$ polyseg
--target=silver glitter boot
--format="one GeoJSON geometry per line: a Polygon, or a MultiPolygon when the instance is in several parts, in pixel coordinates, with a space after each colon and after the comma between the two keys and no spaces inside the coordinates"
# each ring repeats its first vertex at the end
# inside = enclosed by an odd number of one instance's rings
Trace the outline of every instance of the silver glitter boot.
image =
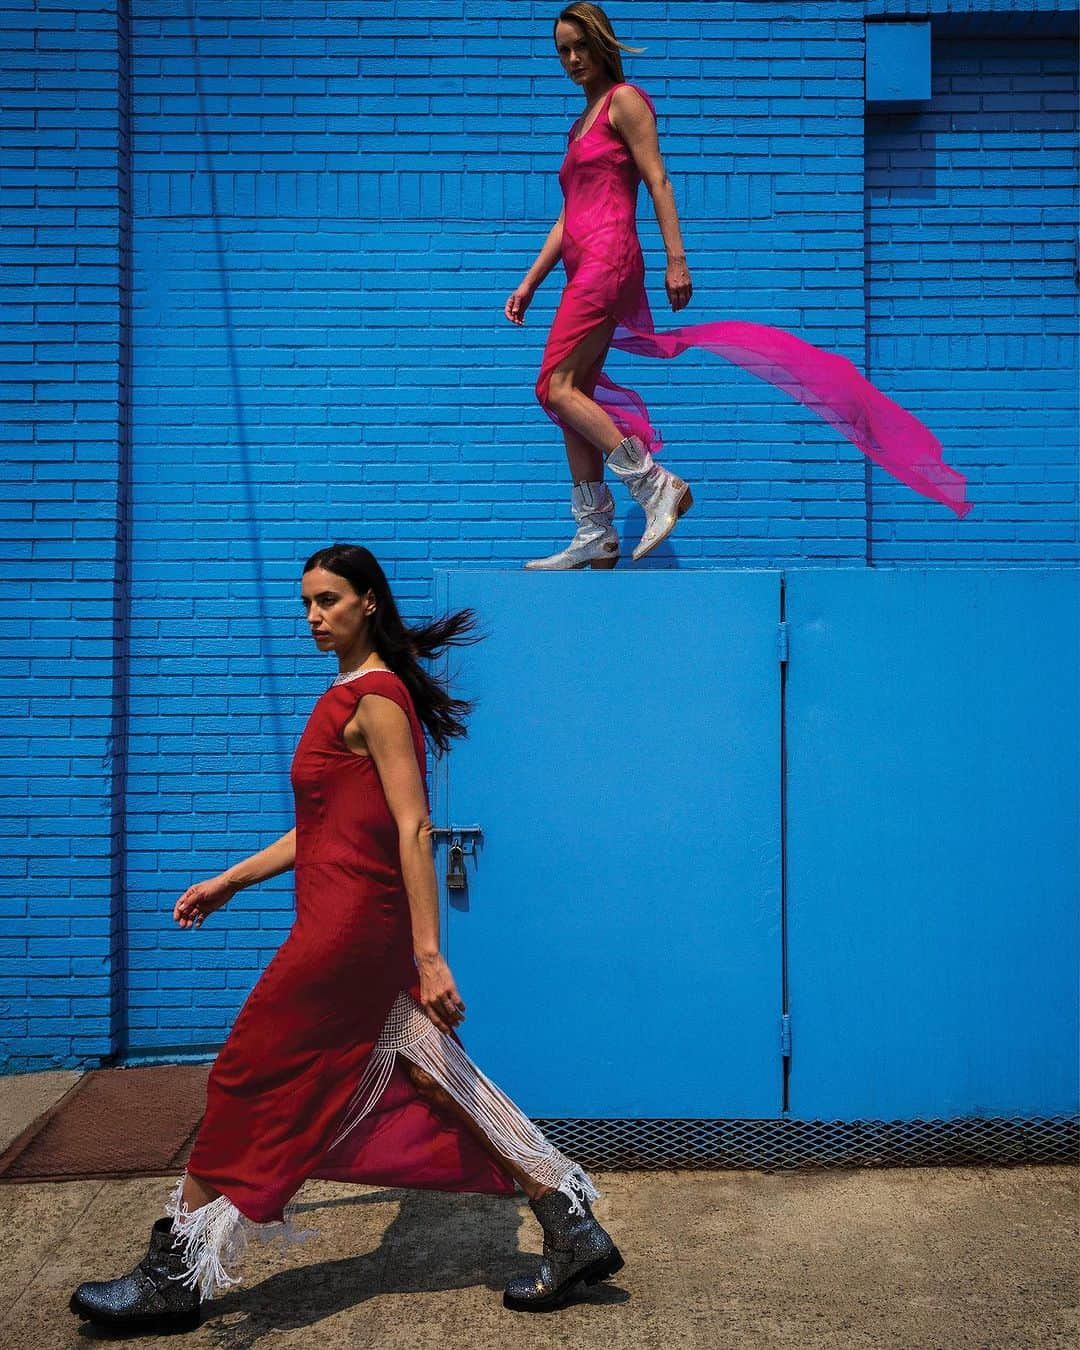
{"type": "Polygon", "coordinates": [[[81,1318],[100,1326],[120,1331],[188,1331],[199,1326],[201,1298],[198,1290],[186,1287],[181,1281],[189,1272],[182,1258],[182,1247],[173,1239],[171,1218],[163,1218],[154,1223],[147,1254],[129,1274],[110,1281],[81,1283],[70,1299],[69,1309],[81,1318]]]}
{"type": "Polygon", "coordinates": [[[686,482],[656,463],[642,441],[636,436],[628,436],[608,454],[607,464],[626,485],[631,494],[644,510],[646,518],[646,528],[632,555],[635,561],[646,555],[670,534],[678,520],[693,504],[691,491],[686,482]]]}
{"type": "Polygon", "coordinates": [[[535,1312],[556,1309],[566,1302],[578,1284],[594,1285],[618,1272],[624,1265],[623,1258],[611,1238],[594,1217],[586,1200],[579,1199],[580,1213],[574,1213],[570,1199],[562,1191],[553,1191],[529,1203],[544,1231],[543,1257],[536,1274],[516,1276],[505,1287],[503,1302],[505,1307],[517,1311],[535,1312]]]}
{"type": "Polygon", "coordinates": [[[571,510],[577,524],[577,532],[565,550],[548,557],[527,562],[525,568],[531,570],[573,570],[588,567],[605,570],[614,568],[619,558],[619,543],[617,533],[612,527],[615,506],[609,490],[603,482],[583,482],[572,485],[571,510]]]}

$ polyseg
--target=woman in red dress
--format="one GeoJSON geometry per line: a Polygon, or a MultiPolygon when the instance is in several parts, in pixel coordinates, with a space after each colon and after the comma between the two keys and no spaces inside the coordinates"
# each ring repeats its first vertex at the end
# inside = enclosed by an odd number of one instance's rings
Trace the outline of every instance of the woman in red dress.
{"type": "Polygon", "coordinates": [[[612,523],[615,505],[603,479],[605,462],[645,511],[645,530],[632,555],[636,560],[657,547],[693,502],[688,484],[653,460],[663,444],[638,393],[613,383],[601,370],[610,346],[639,355],[670,359],[693,346],[704,347],[775,385],[811,409],[897,478],[963,516],[968,510],[964,477],[943,462],[940,444],[926,426],[870,384],[849,361],[779,329],[743,321],[722,321],[656,332],[644,288],[644,266],[635,223],[637,192],[643,179],[651,197],[667,255],[665,287],[672,310],[684,309],[693,294],[673,194],[659,151],[654,105],[646,92],[624,81],[620,52],[636,50],[620,44],[604,11],[593,3],[573,3],[561,11],[554,25],[555,45],[565,72],[584,92],[585,110],[570,130],[560,179],[565,205],[530,269],[505,304],[506,318],[520,325],[538,285],[561,259],[568,277],[544,351],[536,392],[543,409],[562,428],[572,483],[571,508],[578,530],[565,550],[525,565],[538,570],[615,567],[620,544],[612,523]]]}
{"type": "Polygon", "coordinates": [[[455,699],[419,664],[452,644],[471,641],[472,615],[466,610],[421,627],[405,627],[380,565],[364,548],[336,544],[313,555],[303,570],[301,596],[315,644],[338,657],[339,674],[314,707],[292,762],[296,826],[266,849],[183,892],[173,913],[182,928],[197,928],[239,891],[291,868],[295,870],[296,918],[289,935],[253,989],[210,1073],[205,1115],[186,1170],[152,1235],[148,1254],[126,1277],[79,1285],[70,1302],[77,1315],[114,1328],[179,1329],[198,1325],[201,1299],[236,1281],[230,1270],[249,1235],[289,1235],[286,1205],[308,1177],[407,1187],[509,1194],[520,1184],[545,1232],[544,1257],[536,1273],[511,1280],[503,1296],[507,1307],[530,1311],[560,1306],[580,1282],[596,1283],[623,1266],[618,1250],[588,1208],[596,1193],[586,1174],[549,1144],[528,1118],[471,1063],[455,1033],[465,1009],[439,944],[438,900],[425,779],[425,728],[440,753],[463,731],[469,704],[455,699]]]}

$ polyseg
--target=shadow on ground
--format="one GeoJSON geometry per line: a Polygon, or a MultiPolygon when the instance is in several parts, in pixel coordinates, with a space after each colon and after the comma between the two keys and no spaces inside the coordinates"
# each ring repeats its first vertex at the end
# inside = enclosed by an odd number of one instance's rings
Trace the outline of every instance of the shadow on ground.
{"type": "MultiPolygon", "coordinates": [[[[379,1295],[456,1290],[480,1286],[498,1295],[511,1276],[535,1268],[538,1256],[518,1250],[520,1207],[501,1197],[471,1196],[467,1211],[458,1195],[404,1190],[391,1190],[296,1205],[296,1229],[316,1223],[318,1214],[344,1207],[395,1204],[399,1207],[376,1249],[360,1255],[292,1267],[249,1287],[239,1287],[205,1304],[200,1338],[225,1350],[243,1350],[272,1335],[318,1327],[319,1323],[379,1295]]],[[[581,1291],[574,1301],[597,1306],[627,1302],[631,1295],[619,1286],[609,1283],[581,1291]]],[[[84,1323],[79,1330],[83,1341],[122,1339],[84,1323]]]]}

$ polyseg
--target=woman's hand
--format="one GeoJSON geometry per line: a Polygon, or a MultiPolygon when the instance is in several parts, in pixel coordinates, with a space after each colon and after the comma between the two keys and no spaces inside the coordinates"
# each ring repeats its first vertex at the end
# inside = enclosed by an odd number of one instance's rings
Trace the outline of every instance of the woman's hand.
{"type": "Polygon", "coordinates": [[[449,1033],[464,1020],[465,1006],[461,999],[449,967],[441,954],[427,957],[417,957],[416,962],[420,978],[420,1003],[424,1012],[440,1031],[449,1033]]]}
{"type": "Polygon", "coordinates": [[[173,917],[182,928],[198,927],[211,914],[225,905],[240,887],[228,879],[225,873],[208,880],[195,883],[182,894],[175,904],[173,917]]]}
{"type": "Polygon", "coordinates": [[[535,293],[535,289],[523,284],[517,287],[507,300],[504,309],[505,316],[511,322],[520,326],[524,324],[524,315],[535,293]]]}
{"type": "Polygon", "coordinates": [[[669,258],[665,278],[665,287],[672,310],[677,311],[687,306],[692,295],[692,284],[685,257],[669,258]]]}

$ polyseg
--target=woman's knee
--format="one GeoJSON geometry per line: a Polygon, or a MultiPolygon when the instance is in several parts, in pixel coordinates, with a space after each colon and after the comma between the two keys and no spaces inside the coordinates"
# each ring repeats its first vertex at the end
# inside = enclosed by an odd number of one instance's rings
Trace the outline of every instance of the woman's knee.
{"type": "Polygon", "coordinates": [[[406,1073],[413,1085],[422,1096],[435,1100],[445,1099],[446,1095],[444,1090],[433,1076],[402,1056],[406,1073]]]}
{"type": "Polygon", "coordinates": [[[573,379],[568,375],[554,373],[545,381],[538,381],[536,388],[537,399],[545,410],[558,414],[564,412],[572,399],[574,390],[573,379]]]}

